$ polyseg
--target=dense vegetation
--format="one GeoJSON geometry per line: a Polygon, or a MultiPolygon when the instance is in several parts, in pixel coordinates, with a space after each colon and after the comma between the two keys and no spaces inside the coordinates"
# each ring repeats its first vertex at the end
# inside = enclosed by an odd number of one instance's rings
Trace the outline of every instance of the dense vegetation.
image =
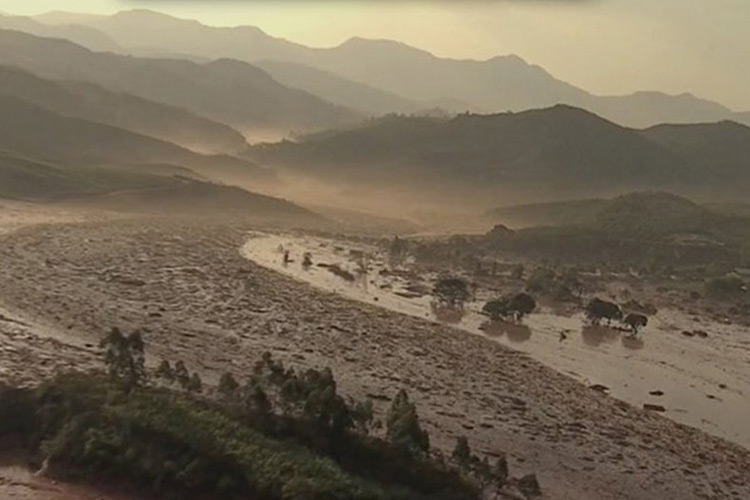
{"type": "MultiPolygon", "coordinates": [[[[216,392],[205,389],[197,373],[190,374],[183,362],[162,361],[155,373],[148,374],[145,365],[145,345],[139,331],[126,335],[115,328],[103,342],[107,372],[63,374],[32,389],[2,388],[0,392],[0,436],[18,436],[40,462],[46,462],[51,472],[86,478],[125,480],[163,497],[220,498],[309,499],[476,499],[483,491],[501,489],[508,480],[507,464],[503,457],[494,468],[470,453],[444,461],[431,452],[428,434],[422,429],[415,406],[403,389],[395,396],[386,417],[384,437],[375,437],[371,432],[379,427],[370,402],[347,400],[339,394],[331,371],[310,369],[299,373],[264,353],[243,384],[228,373],[222,376],[216,392]]],[[[534,478],[526,478],[519,485],[536,482],[534,478]]]]}

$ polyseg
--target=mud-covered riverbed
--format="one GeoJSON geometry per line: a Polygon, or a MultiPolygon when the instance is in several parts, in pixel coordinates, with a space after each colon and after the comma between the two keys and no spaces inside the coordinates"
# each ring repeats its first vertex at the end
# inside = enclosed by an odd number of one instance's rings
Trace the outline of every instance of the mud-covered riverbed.
{"type": "Polygon", "coordinates": [[[598,386],[613,396],[640,407],[646,404],[664,408],[666,416],[750,448],[750,332],[740,326],[728,325],[693,318],[675,310],[662,310],[651,320],[651,324],[636,338],[608,328],[587,326],[581,315],[563,316],[548,308],[542,308],[524,320],[524,325],[488,324],[479,311],[482,301],[468,304],[462,317],[445,317],[433,309],[428,291],[435,276],[407,276],[389,273],[385,258],[376,248],[317,237],[258,233],[241,249],[244,256],[263,266],[307,282],[317,287],[398,312],[449,324],[475,334],[481,334],[526,353],[545,364],[590,386],[598,386]],[[707,332],[709,337],[686,337],[682,332],[697,329],[707,332]],[[352,274],[348,280],[330,269],[334,266],[352,274]],[[312,256],[312,265],[302,266],[304,253],[312,256]],[[371,256],[364,266],[360,257],[363,253],[371,256]],[[283,257],[288,251],[288,263],[283,257]],[[360,272],[367,266],[367,274],[360,272]]]}
{"type": "MultiPolygon", "coordinates": [[[[0,348],[0,364],[5,370],[0,380],[38,381],[61,369],[84,369],[101,363],[94,348],[105,331],[115,325],[126,331],[142,328],[152,368],[162,359],[183,360],[191,371],[198,371],[207,385],[215,384],[223,372],[231,371],[238,380],[247,377],[259,356],[267,351],[294,369],[331,366],[342,395],[372,399],[378,418],[383,418],[393,396],[403,387],[410,393],[433,448],[449,455],[458,436],[467,436],[473,450],[491,459],[505,452],[513,475],[536,473],[548,500],[681,500],[750,498],[750,450],[608,397],[484,335],[471,335],[423,317],[399,314],[367,302],[350,299],[254,263],[239,255],[252,226],[169,218],[142,218],[31,226],[0,235],[0,302],[12,317],[27,325],[0,321],[0,348]]],[[[507,331],[502,337],[521,338],[507,331]]]]}

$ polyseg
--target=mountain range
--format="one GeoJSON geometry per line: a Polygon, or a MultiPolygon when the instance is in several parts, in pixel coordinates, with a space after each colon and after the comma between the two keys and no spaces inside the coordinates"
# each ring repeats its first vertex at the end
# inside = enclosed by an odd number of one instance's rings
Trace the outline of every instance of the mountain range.
{"type": "Polygon", "coordinates": [[[329,103],[303,91],[284,87],[260,68],[235,60],[223,59],[201,64],[181,59],[140,58],[104,52],[95,52],[64,40],[40,37],[13,30],[0,30],[0,64],[16,66],[43,78],[79,81],[95,84],[116,92],[123,92],[145,99],[189,110],[198,115],[230,125],[244,133],[250,133],[255,130],[304,130],[328,128],[355,121],[359,117],[352,111],[329,103]]]}
{"type": "Polygon", "coordinates": [[[0,150],[21,157],[57,165],[69,165],[73,167],[130,167],[142,169],[151,166],[158,170],[164,170],[164,166],[182,167],[214,179],[221,179],[241,173],[246,179],[265,184],[274,183],[274,174],[249,161],[223,155],[202,155],[164,141],[100,123],[60,115],[22,100],[0,95],[0,150]]]}
{"type": "Polygon", "coordinates": [[[203,153],[238,153],[248,146],[240,133],[226,125],[200,117],[183,109],[140,98],[126,93],[110,91],[98,85],[84,82],[47,80],[15,67],[0,66],[0,95],[15,97],[62,115],[103,123],[164,140],[203,153]]]}
{"type": "Polygon", "coordinates": [[[159,186],[165,177],[238,183],[249,190],[282,188],[313,203],[329,205],[320,192],[362,203],[369,196],[392,208],[410,200],[418,210],[425,200],[444,206],[456,203],[475,209],[533,200],[610,196],[634,190],[665,189],[704,197],[720,192],[729,202],[745,196],[750,188],[750,128],[738,122],[750,119],[750,113],[734,113],[723,106],[688,95],[668,96],[654,91],[616,97],[595,96],[566,83],[515,56],[502,56],[483,61],[445,59],[397,42],[356,38],[329,49],[316,49],[271,37],[254,27],[216,28],[147,11],[128,11],[108,17],[58,13],[31,18],[0,16],[0,177],[11,180],[24,193],[34,182],[34,169],[38,169],[43,192],[69,192],[77,181],[83,191],[112,191],[122,181],[122,188],[159,186]],[[294,140],[248,146],[248,138],[291,136],[294,140]]]}
{"type": "Polygon", "coordinates": [[[731,122],[690,125],[666,125],[643,130],[625,128],[581,109],[558,105],[547,109],[489,115],[465,114],[449,119],[391,116],[345,130],[314,134],[296,141],[256,146],[249,150],[249,157],[268,166],[334,182],[366,184],[379,187],[408,186],[415,191],[430,191],[442,186],[456,193],[474,192],[472,200],[478,201],[482,193],[487,203],[500,194],[518,202],[529,192],[535,192],[538,199],[559,199],[658,188],[692,193],[701,192],[747,193],[750,183],[750,165],[749,160],[750,128],[731,122]]]}
{"type": "Polygon", "coordinates": [[[273,174],[248,161],[230,157],[201,155],[167,142],[99,123],[63,116],[15,98],[0,95],[0,198],[33,201],[58,201],[81,206],[133,212],[165,212],[190,216],[218,213],[223,217],[238,215],[291,222],[320,224],[326,222],[326,218],[285,200],[251,192],[238,187],[218,184],[209,180],[241,175],[245,181],[252,180],[257,187],[275,181],[273,174]]]}
{"type": "Polygon", "coordinates": [[[531,204],[503,207],[486,212],[485,217],[493,222],[517,228],[565,228],[630,237],[680,236],[680,242],[705,243],[715,238],[725,243],[741,243],[750,233],[750,219],[745,215],[726,213],[667,192],[645,191],[632,193],[608,199],[593,199],[531,204]]]}
{"type": "Polygon", "coordinates": [[[624,96],[598,96],[557,79],[542,68],[528,63],[516,55],[498,56],[483,61],[440,58],[425,51],[394,41],[353,38],[336,47],[323,49],[312,48],[268,35],[257,27],[247,26],[228,28],[206,26],[196,21],[180,19],[147,10],[135,10],[104,16],[53,13],[35,17],[37,23],[58,29],[82,26],[96,31],[114,43],[121,52],[137,55],[181,55],[198,61],[231,58],[262,65],[282,83],[308,92],[338,105],[350,106],[364,113],[379,114],[429,108],[438,103],[448,111],[493,113],[551,106],[560,103],[581,107],[625,126],[641,128],[663,123],[682,123],[705,122],[729,119],[750,124],[748,113],[737,113],[717,103],[688,94],[670,95],[659,92],[641,92],[624,96]]]}

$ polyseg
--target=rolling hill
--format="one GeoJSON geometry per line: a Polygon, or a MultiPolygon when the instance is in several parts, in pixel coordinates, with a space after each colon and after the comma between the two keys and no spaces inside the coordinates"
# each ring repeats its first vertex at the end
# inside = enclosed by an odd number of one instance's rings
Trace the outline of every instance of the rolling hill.
{"type": "Polygon", "coordinates": [[[171,142],[201,153],[238,153],[248,146],[241,134],[227,126],[198,116],[182,109],[147,100],[127,94],[112,92],[97,85],[83,82],[45,80],[16,67],[0,66],[0,95],[15,97],[65,116],[75,117],[110,125],[171,142]]]}
{"type": "Polygon", "coordinates": [[[233,216],[265,221],[284,222],[302,225],[311,224],[321,225],[329,222],[323,216],[285,200],[251,192],[235,187],[222,185],[170,174],[172,170],[147,169],[114,167],[97,167],[63,164],[41,161],[6,152],[0,150],[0,199],[6,199],[36,202],[56,202],[79,208],[100,209],[122,212],[181,215],[190,217],[216,215],[224,218],[233,216]]]}
{"type": "Polygon", "coordinates": [[[641,132],[643,136],[676,154],[699,169],[710,172],[723,180],[727,187],[750,187],[750,127],[730,121],[724,121],[717,123],[654,126],[641,132]]]}
{"type": "Polygon", "coordinates": [[[231,157],[203,156],[169,143],[98,123],[58,115],[18,99],[0,96],[0,198],[30,201],[60,201],[91,207],[130,212],[168,213],[194,216],[212,214],[260,217],[299,223],[325,223],[323,217],[288,201],[206,181],[193,171],[201,172],[211,179],[239,172],[259,186],[275,181],[273,175],[252,163],[231,157]]]}
{"type": "Polygon", "coordinates": [[[489,248],[506,252],[517,252],[528,258],[560,260],[587,266],[619,267],[624,270],[634,267],[641,269],[666,270],[681,266],[705,266],[720,262],[726,265],[741,265],[744,261],[744,250],[750,240],[750,217],[717,211],[668,192],[648,191],[632,193],[608,199],[584,200],[500,208],[487,214],[487,221],[496,224],[511,224],[515,221],[526,221],[521,226],[529,226],[528,221],[537,221],[529,227],[521,227],[516,231],[494,230],[479,238],[479,243],[489,248]]]}
{"type": "Polygon", "coordinates": [[[561,202],[530,204],[504,207],[487,212],[484,217],[494,222],[515,227],[547,227],[570,228],[629,237],[659,237],[690,234],[707,236],[730,240],[750,235],[750,218],[743,214],[731,213],[711,205],[703,206],[683,197],[668,192],[646,191],[632,193],[608,199],[573,200],[561,202]]]}
{"type": "Polygon", "coordinates": [[[66,39],[95,51],[108,52],[125,52],[125,50],[104,33],[82,23],[72,23],[50,24],[37,21],[29,17],[0,15],[0,28],[21,31],[39,36],[66,39]]]}
{"type": "Polygon", "coordinates": [[[21,155],[0,150],[0,198],[27,200],[47,200],[122,189],[150,188],[161,185],[166,182],[165,178],[138,170],[60,165],[51,162],[32,159],[21,155]]]}
{"type": "MultiPolygon", "coordinates": [[[[514,55],[500,56],[481,61],[440,58],[422,50],[394,41],[353,38],[338,46],[326,49],[315,49],[270,36],[255,27],[220,28],[145,10],[124,11],[110,16],[84,16],[59,13],[36,17],[39,21],[59,27],[83,25],[104,33],[125,49],[136,55],[146,53],[188,54],[194,57],[213,59],[229,57],[248,62],[270,61],[299,65],[276,70],[284,82],[336,103],[350,103],[352,89],[361,85],[416,102],[449,102],[448,109],[489,113],[526,110],[562,103],[584,108],[622,125],[641,128],[661,123],[689,123],[730,119],[750,124],[749,116],[738,114],[719,104],[687,94],[675,96],[657,92],[641,92],[624,96],[598,96],[559,80],[540,67],[529,63],[514,55]],[[311,69],[300,69],[300,64],[349,80],[347,84],[318,76],[308,78],[311,69]],[[135,29],[139,34],[138,38],[131,37],[135,29]]],[[[381,102],[380,114],[393,111],[393,99],[373,100],[372,92],[359,87],[366,103],[360,109],[368,113],[373,104],[381,102]]]]}
{"type": "Polygon", "coordinates": [[[694,169],[677,155],[632,130],[621,127],[583,110],[560,105],[549,109],[491,115],[463,115],[447,120],[424,118],[388,117],[353,129],[312,135],[297,142],[286,142],[255,147],[248,151],[251,158],[274,167],[340,182],[361,182],[380,186],[409,185],[415,190],[429,190],[441,184],[455,190],[470,188],[476,193],[503,193],[512,197],[514,191],[535,191],[538,199],[575,194],[611,193],[662,186],[688,185],[714,180],[712,173],[694,169]]]}
{"type": "Polygon", "coordinates": [[[403,98],[395,94],[375,88],[369,85],[355,82],[338,76],[332,73],[314,68],[303,64],[277,61],[261,61],[254,64],[265,70],[278,81],[289,87],[303,89],[328,101],[337,104],[353,109],[357,109],[371,115],[377,115],[385,113],[413,113],[428,108],[429,104],[403,98]]]}
{"type": "Polygon", "coordinates": [[[148,213],[190,216],[199,216],[218,215],[224,219],[235,216],[277,221],[284,221],[302,225],[307,224],[325,224],[330,222],[323,216],[286,200],[247,191],[238,187],[205,182],[179,177],[150,186],[143,186],[133,189],[122,188],[115,191],[66,198],[66,202],[79,207],[93,207],[99,209],[132,213],[148,213]]]}
{"type": "Polygon", "coordinates": [[[331,127],[358,120],[357,114],[344,108],[335,106],[307,93],[283,86],[262,70],[247,63],[226,59],[200,64],[184,60],[143,58],[92,51],[64,40],[38,37],[14,30],[0,30],[0,64],[17,66],[44,78],[79,81],[97,84],[109,90],[131,94],[142,98],[186,109],[205,117],[228,124],[247,134],[254,130],[311,130],[331,127]]]}
{"type": "Polygon", "coordinates": [[[15,98],[0,96],[0,149],[16,155],[46,162],[88,167],[101,166],[118,166],[160,164],[168,164],[186,167],[208,177],[219,179],[224,175],[242,173],[246,179],[261,183],[273,183],[275,178],[272,173],[248,161],[226,156],[211,156],[198,154],[170,143],[99,123],[59,115],[45,109],[15,98]]]}

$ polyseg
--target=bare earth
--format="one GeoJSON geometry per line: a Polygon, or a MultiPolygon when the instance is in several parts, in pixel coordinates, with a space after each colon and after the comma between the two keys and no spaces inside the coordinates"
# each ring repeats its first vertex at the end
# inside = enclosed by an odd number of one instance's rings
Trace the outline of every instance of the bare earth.
{"type": "Polygon", "coordinates": [[[239,253],[250,228],[154,220],[58,223],[17,227],[0,237],[0,378],[30,382],[60,368],[95,364],[98,339],[110,326],[144,329],[152,364],[161,358],[182,359],[193,369],[202,370],[209,383],[229,369],[242,378],[264,350],[296,366],[331,366],[343,392],[358,396],[370,395],[381,410],[400,387],[408,388],[436,447],[449,451],[458,435],[468,435],[473,448],[491,455],[506,451],[514,474],[537,472],[546,498],[572,500],[632,499],[637,500],[750,499],[750,451],[609,398],[499,343],[324,292],[246,261],[239,253]]]}

